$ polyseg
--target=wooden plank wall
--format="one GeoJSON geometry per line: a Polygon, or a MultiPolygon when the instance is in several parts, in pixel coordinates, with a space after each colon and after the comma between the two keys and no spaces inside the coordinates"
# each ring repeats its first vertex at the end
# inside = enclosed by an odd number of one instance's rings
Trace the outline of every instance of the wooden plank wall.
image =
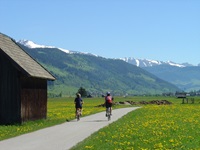
{"type": "Polygon", "coordinates": [[[21,119],[20,114],[21,110],[20,99],[20,94],[19,96],[20,91],[19,74],[19,73],[13,66],[9,60],[4,53],[0,50],[0,124],[4,124],[4,125],[17,123],[21,123],[21,119]]]}
{"type": "Polygon", "coordinates": [[[21,123],[28,120],[34,120],[46,118],[47,112],[47,80],[45,79],[41,79],[22,76],[22,74],[14,67],[12,63],[7,56],[7,55],[0,50],[0,124],[3,125],[19,123],[21,123]]]}
{"type": "Polygon", "coordinates": [[[47,80],[43,79],[32,78],[22,77],[21,80],[21,112],[22,122],[29,120],[35,120],[42,119],[46,118],[47,112],[47,80]]]}

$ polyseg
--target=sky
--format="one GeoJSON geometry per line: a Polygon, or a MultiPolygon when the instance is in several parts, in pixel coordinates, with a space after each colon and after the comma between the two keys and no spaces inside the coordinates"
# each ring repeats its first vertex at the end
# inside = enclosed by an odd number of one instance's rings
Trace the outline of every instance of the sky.
{"type": "Polygon", "coordinates": [[[58,47],[74,51],[87,52],[107,58],[117,58],[132,57],[138,59],[146,59],[164,61],[172,61],[178,63],[183,63],[187,62],[197,66],[200,62],[200,0],[55,0],[0,0],[0,32],[9,36],[17,41],[24,39],[32,41],[37,44],[58,47]]]}

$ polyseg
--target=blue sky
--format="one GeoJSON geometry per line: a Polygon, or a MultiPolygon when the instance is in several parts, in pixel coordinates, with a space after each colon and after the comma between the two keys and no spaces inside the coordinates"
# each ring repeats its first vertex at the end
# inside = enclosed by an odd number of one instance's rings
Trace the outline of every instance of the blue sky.
{"type": "Polygon", "coordinates": [[[93,0],[33,0],[0,0],[0,32],[5,34],[17,40],[25,39],[30,40],[38,44],[50,46],[54,46],[70,50],[84,52],[88,52],[108,58],[116,58],[131,57],[143,59],[145,58],[155,60],[166,61],[170,60],[179,63],[187,62],[196,65],[200,63],[200,0],[101,0],[97,1],[93,0]]]}

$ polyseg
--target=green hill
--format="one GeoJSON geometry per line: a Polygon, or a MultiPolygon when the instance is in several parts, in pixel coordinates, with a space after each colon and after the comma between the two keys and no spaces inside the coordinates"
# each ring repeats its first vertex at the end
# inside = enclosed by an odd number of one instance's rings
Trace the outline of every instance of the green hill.
{"type": "Polygon", "coordinates": [[[142,68],[161,78],[162,79],[174,84],[175,85],[181,89],[185,91],[200,90],[200,75],[199,77],[200,71],[200,66],[192,66],[184,67],[182,68],[173,66],[165,65],[158,65],[160,66],[146,67],[142,68]]]}
{"type": "Polygon", "coordinates": [[[22,46],[22,48],[28,52],[31,56],[39,62],[49,71],[55,76],[57,80],[53,82],[48,83],[48,88],[49,93],[57,94],[57,95],[61,94],[64,96],[74,96],[75,92],[81,87],[85,88],[87,92],[95,96],[98,96],[108,91],[115,95],[123,95],[127,94],[131,95],[140,94],[160,94],[164,92],[174,92],[180,89],[175,86],[165,81],[160,79],[154,75],[140,68],[125,62],[121,60],[112,59],[108,59],[101,57],[97,57],[92,55],[76,53],[69,54],[55,48],[40,48],[30,49],[26,47],[22,46]]]}

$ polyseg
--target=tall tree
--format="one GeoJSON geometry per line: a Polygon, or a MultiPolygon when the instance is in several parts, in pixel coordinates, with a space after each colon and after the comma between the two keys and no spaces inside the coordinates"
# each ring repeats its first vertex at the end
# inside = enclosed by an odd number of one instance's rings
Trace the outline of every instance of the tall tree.
{"type": "Polygon", "coordinates": [[[87,91],[82,87],[80,87],[78,91],[78,93],[80,93],[82,97],[87,97],[87,91]]]}

